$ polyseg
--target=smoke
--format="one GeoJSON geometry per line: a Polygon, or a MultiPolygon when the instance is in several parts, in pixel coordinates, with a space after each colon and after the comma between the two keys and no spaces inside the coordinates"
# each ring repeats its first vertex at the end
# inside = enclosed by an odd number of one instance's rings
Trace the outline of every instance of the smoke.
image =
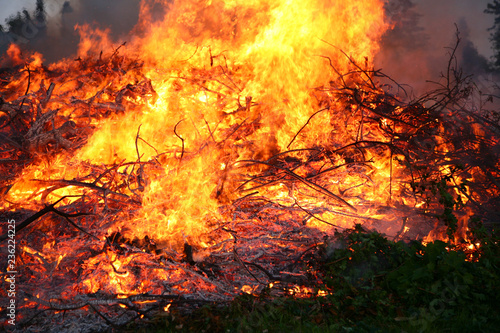
{"type": "MultiPolygon", "coordinates": [[[[460,42],[455,53],[457,60],[457,68],[461,69],[465,75],[472,75],[485,85],[490,81],[495,81],[495,77],[490,68],[488,57],[491,53],[488,28],[493,25],[493,16],[483,13],[488,1],[442,0],[438,1],[424,0],[388,0],[386,4],[387,19],[392,23],[393,27],[382,39],[381,50],[375,60],[377,68],[381,68],[383,72],[399,83],[408,84],[412,89],[411,94],[418,95],[436,87],[432,82],[438,82],[446,70],[450,56],[459,37],[460,42]]],[[[483,88],[492,92],[491,85],[483,88]]]]}
{"type": "Polygon", "coordinates": [[[33,14],[28,19],[25,14],[20,15],[16,30],[4,31],[0,37],[0,51],[4,54],[11,42],[16,42],[21,48],[42,53],[46,62],[53,62],[76,54],[79,42],[79,35],[74,26],[81,26],[88,24],[101,30],[109,30],[110,36],[117,44],[127,40],[128,35],[138,21],[140,0],[74,0],[66,1],[50,0],[40,1],[44,7],[44,20],[35,19],[33,14]]]}

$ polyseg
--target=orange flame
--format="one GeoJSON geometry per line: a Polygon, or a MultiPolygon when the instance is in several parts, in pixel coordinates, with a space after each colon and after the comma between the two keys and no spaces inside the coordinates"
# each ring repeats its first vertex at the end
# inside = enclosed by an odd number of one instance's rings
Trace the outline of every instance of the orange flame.
{"type": "MultiPolygon", "coordinates": [[[[130,239],[152,237],[160,250],[182,253],[185,242],[196,247],[195,262],[214,242],[205,234],[233,217],[227,206],[240,196],[241,170],[248,160],[263,162],[260,170],[266,170],[270,156],[291,149],[300,157],[301,150],[326,146],[336,148],[342,143],[367,138],[389,143],[380,128],[394,126],[386,119],[376,126],[348,122],[359,110],[355,104],[345,103],[333,93],[341,86],[341,73],[347,73],[358,65],[370,70],[373,66],[372,60],[379,48],[378,42],[388,26],[384,21],[383,2],[378,0],[333,1],[323,0],[289,1],[239,0],[183,1],[157,0],[141,2],[140,18],[133,37],[125,44],[113,44],[107,32],[84,26],[75,27],[82,36],[77,59],[66,59],[41,69],[41,56],[33,57],[29,65],[37,73],[31,76],[30,91],[39,93],[44,115],[54,109],[68,122],[56,121],[42,123],[44,130],[56,131],[71,122],[75,123],[77,133],[91,134],[87,139],[74,134],[82,144],[73,151],[62,152],[26,167],[9,191],[4,207],[12,207],[27,200],[39,205],[50,203],[70,194],[84,196],[94,191],[100,204],[106,207],[111,196],[120,194],[138,203],[136,210],[117,213],[99,237],[118,232],[130,239]],[[124,180],[115,188],[105,188],[105,179],[119,178],[124,180]],[[45,101],[41,97],[49,95],[50,83],[54,84],[51,98],[45,101]],[[75,179],[85,179],[85,188],[71,181],[75,179]],[[319,112],[329,113],[327,117],[314,117],[319,112]],[[97,106],[104,111],[92,113],[92,108],[97,106]],[[155,19],[160,8],[164,15],[155,19]],[[93,172],[101,177],[86,177],[93,172]],[[59,77],[50,73],[66,73],[59,77]]],[[[390,151],[366,151],[365,160],[374,160],[369,167],[349,162],[349,158],[342,155],[328,156],[344,167],[332,170],[327,176],[312,171],[323,169],[323,161],[312,161],[287,173],[276,183],[258,191],[264,197],[308,213],[307,227],[332,230],[324,221],[348,228],[359,221],[401,221],[403,216],[384,206],[391,198],[390,182],[398,170],[390,151]],[[333,204],[327,200],[327,196],[346,197],[333,204]],[[313,189],[321,195],[310,195],[313,189]],[[314,176],[315,184],[307,180],[314,176]]],[[[78,288],[91,294],[101,290],[121,294],[136,294],[150,291],[148,281],[139,281],[126,266],[143,254],[118,255],[113,251],[107,250],[84,262],[88,272],[98,268],[102,274],[84,278],[78,288]]],[[[68,255],[58,253],[48,242],[45,249],[58,268],[68,255]]],[[[18,48],[11,46],[9,55],[13,63],[24,64],[18,48]]],[[[42,155],[48,148],[65,143],[62,138],[33,150],[42,155]]],[[[157,277],[166,281],[179,272],[167,272],[159,268],[154,270],[157,277]]],[[[354,90],[353,99],[363,101],[363,92],[354,90]]],[[[305,294],[318,293],[297,287],[294,292],[305,294]]],[[[21,91],[22,82],[13,82],[8,86],[21,91]]],[[[240,290],[250,293],[255,290],[246,284],[240,290]]],[[[412,198],[398,198],[403,203],[412,198]]]]}
{"type": "MultiPolygon", "coordinates": [[[[33,179],[75,179],[86,173],[83,164],[112,164],[124,161],[146,162],[155,159],[161,166],[141,165],[139,176],[147,176],[141,188],[129,193],[141,194],[142,207],[133,217],[123,219],[108,231],[121,230],[132,238],[153,235],[157,241],[178,249],[189,238],[191,243],[205,232],[210,224],[220,218],[218,210],[224,196],[232,197],[231,183],[223,180],[231,177],[236,161],[269,156],[285,149],[299,129],[319,107],[313,88],[330,84],[332,74],[349,70],[352,60],[369,66],[378,48],[378,40],[387,28],[384,19],[383,4],[379,1],[353,1],[346,3],[318,0],[296,2],[283,1],[142,1],[139,23],[136,28],[137,36],[119,51],[143,60],[145,73],[158,96],[146,96],[125,91],[122,95],[126,112],[96,122],[97,130],[73,157],[60,156],[48,165],[34,165],[24,170],[21,178],[10,192],[11,201],[21,201],[33,191],[33,179]],[[154,21],[152,13],[158,8],[165,9],[165,18],[154,21]],[[242,125],[245,129],[246,137],[231,137],[242,125]]],[[[90,103],[98,96],[106,104],[106,88],[140,79],[130,71],[121,78],[121,82],[108,82],[103,74],[92,73],[92,79],[79,83],[79,78],[55,84],[54,95],[77,89],[81,100],[90,103]]],[[[88,26],[76,26],[82,38],[79,49],[80,61],[87,55],[109,49],[110,41],[106,31],[93,30],[88,26]]],[[[331,139],[330,134],[320,129],[330,125],[327,119],[318,119],[313,130],[305,129],[294,145],[294,149],[318,145],[331,139]]],[[[49,66],[52,71],[71,70],[71,59],[49,66]]],[[[70,187],[51,192],[58,197],[77,193],[70,187]]],[[[34,90],[44,86],[41,75],[32,86],[34,90]]],[[[356,186],[357,179],[353,181],[345,187],[356,186]]],[[[280,197],[283,190],[277,189],[280,197]]]]}

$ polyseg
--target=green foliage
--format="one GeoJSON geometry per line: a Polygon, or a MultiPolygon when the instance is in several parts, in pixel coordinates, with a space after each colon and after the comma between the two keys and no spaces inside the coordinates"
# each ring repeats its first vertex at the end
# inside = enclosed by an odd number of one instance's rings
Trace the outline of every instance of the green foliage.
{"type": "Polygon", "coordinates": [[[375,324],[383,318],[387,319],[384,324],[393,322],[396,329],[395,319],[399,320],[402,328],[409,329],[404,323],[419,331],[428,331],[431,327],[444,329],[454,328],[449,331],[478,330],[485,330],[494,326],[489,326],[492,321],[498,324],[500,319],[497,308],[499,289],[495,282],[499,279],[498,240],[482,234],[481,242],[488,248],[483,250],[479,259],[474,262],[467,261],[465,252],[450,248],[449,244],[438,241],[424,245],[418,242],[406,243],[393,243],[376,233],[366,233],[358,228],[347,234],[346,249],[335,252],[327,261],[335,262],[344,257],[348,257],[348,264],[336,264],[327,271],[337,283],[331,285],[337,294],[340,286],[358,286],[359,282],[352,280],[353,274],[361,267],[365,268],[364,275],[355,275],[365,283],[368,279],[372,282],[364,285],[364,290],[357,289],[356,294],[364,293],[371,302],[365,304],[378,312],[375,324]],[[460,321],[460,325],[452,324],[460,321]]]}
{"type": "Polygon", "coordinates": [[[237,298],[228,306],[206,306],[187,315],[182,315],[174,311],[167,320],[162,319],[156,330],[148,329],[148,332],[373,332],[493,332],[500,326],[500,313],[498,305],[500,262],[499,238],[486,232],[478,223],[473,234],[481,244],[479,254],[472,257],[446,243],[438,241],[424,245],[418,242],[392,242],[379,233],[365,231],[358,225],[352,230],[337,234],[332,240],[326,242],[313,260],[304,264],[311,268],[311,281],[317,281],[314,288],[327,292],[326,296],[304,299],[296,298],[292,296],[272,298],[268,288],[259,296],[243,295],[237,298]]]}
{"type": "Polygon", "coordinates": [[[421,197],[426,203],[428,208],[438,205],[442,208],[442,213],[438,214],[436,217],[443,221],[447,228],[447,236],[452,240],[457,230],[458,220],[454,213],[464,206],[460,196],[454,194],[454,187],[457,187],[462,190],[466,190],[467,184],[465,181],[457,185],[454,184],[454,179],[458,178],[459,172],[463,170],[462,165],[455,166],[449,167],[444,174],[440,172],[436,175],[425,174],[411,184],[413,190],[415,195],[421,197]]]}

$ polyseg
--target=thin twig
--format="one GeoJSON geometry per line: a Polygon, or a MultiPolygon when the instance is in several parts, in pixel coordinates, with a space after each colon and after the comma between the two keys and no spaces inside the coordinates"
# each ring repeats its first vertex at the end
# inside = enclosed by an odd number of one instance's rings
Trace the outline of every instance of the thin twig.
{"type": "Polygon", "coordinates": [[[56,210],[58,209],[53,208],[51,211],[65,218],[65,220],[69,223],[74,227],[83,233],[99,241],[100,241],[100,239],[86,231],[71,220],[70,217],[75,217],[92,215],[93,214],[83,213],[69,214],[56,210]]]}
{"type": "Polygon", "coordinates": [[[184,140],[177,132],[177,126],[185,119],[181,119],[179,122],[178,121],[174,127],[174,134],[181,140],[182,146],[181,155],[179,159],[179,166],[182,161],[182,159],[184,155],[184,148],[185,150],[184,140]]]}
{"type": "Polygon", "coordinates": [[[310,116],[307,121],[299,130],[294,136],[290,142],[287,146],[287,149],[289,149],[289,148],[295,140],[300,133],[309,123],[314,116],[326,110],[329,110],[329,107],[327,107],[317,111],[310,116]]]}
{"type": "Polygon", "coordinates": [[[346,228],[338,226],[332,223],[322,219],[318,217],[304,208],[298,204],[297,200],[293,200],[295,201],[295,205],[300,209],[310,216],[324,223],[334,227],[337,228],[346,229],[346,228]]]}
{"type": "MultiPolygon", "coordinates": [[[[56,205],[63,200],[70,197],[76,197],[74,196],[64,196],[52,204],[45,207],[41,210],[26,219],[18,225],[16,227],[16,232],[20,231],[43,216],[48,213],[53,212],[60,215],[63,213],[55,209],[56,205]]],[[[76,217],[80,216],[91,215],[86,213],[78,213],[76,214],[66,214],[67,217],[76,217]]],[[[7,234],[0,237],[0,241],[3,241],[8,238],[7,234]]]]}
{"type": "Polygon", "coordinates": [[[246,162],[254,164],[261,164],[269,166],[269,167],[278,169],[283,171],[294,179],[298,180],[307,186],[334,199],[349,207],[349,208],[355,211],[358,210],[346,201],[333,193],[329,190],[322,186],[310,181],[307,179],[301,176],[286,168],[281,167],[266,162],[253,160],[244,160],[238,162],[246,162]]]}
{"type": "MultiPolygon", "coordinates": [[[[236,248],[234,245],[233,249],[233,253],[235,258],[244,268],[250,276],[252,276],[259,284],[266,285],[258,279],[248,268],[246,264],[242,261],[237,253],[236,248]]],[[[235,241],[236,243],[236,238],[235,241]]]]}

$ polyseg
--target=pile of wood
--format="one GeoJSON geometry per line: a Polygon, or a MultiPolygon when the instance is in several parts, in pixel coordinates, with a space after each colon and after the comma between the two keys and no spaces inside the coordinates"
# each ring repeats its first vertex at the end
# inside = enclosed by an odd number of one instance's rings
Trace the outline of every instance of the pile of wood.
{"type": "MultiPolygon", "coordinates": [[[[17,283],[19,306],[17,330],[36,331],[41,327],[57,332],[70,331],[77,325],[82,332],[120,326],[141,318],[152,318],[169,305],[187,309],[211,302],[228,302],[243,290],[257,294],[271,283],[277,283],[272,292],[278,295],[315,284],[314,275],[302,264],[305,258],[316,253],[327,234],[308,225],[311,220],[338,230],[346,226],[324,218],[325,214],[374,228],[382,227],[386,220],[362,214],[352,202],[362,202],[365,207],[371,205],[383,215],[396,217],[385,230],[391,230],[393,238],[412,239],[424,236],[437,222],[459,233],[449,217],[466,211],[487,222],[498,221],[500,184],[500,126],[494,112],[472,108],[470,103],[475,93],[472,81],[453,67],[453,56],[442,84],[420,98],[410,100],[400,85],[382,86],[380,80],[389,80],[382,73],[365,68],[352,61],[352,71],[345,73],[329,68],[335,75],[330,85],[317,88],[310,93],[318,99],[319,108],[292,138],[286,151],[275,152],[269,157],[232,161],[232,179],[222,173],[217,197],[228,187],[240,194],[237,200],[220,200],[220,213],[224,220],[215,222],[205,236],[209,247],[203,248],[185,241],[183,251],[171,252],[158,246],[153,234],[140,239],[129,239],[120,233],[106,234],[106,230],[126,213],[131,215],[142,205],[140,189],[144,186],[145,169],[159,167],[158,161],[126,161],[112,165],[83,165],[87,175],[77,179],[33,180],[33,198],[42,195],[41,203],[4,205],[1,219],[16,219],[19,278],[17,283]],[[390,155],[389,202],[369,202],[353,191],[358,187],[371,186],[374,159],[390,155]],[[331,131],[332,143],[298,149],[294,148],[319,116],[342,128],[325,129],[331,131]],[[43,204],[51,192],[66,187],[86,190],[69,202],[61,200],[43,204]],[[265,196],[279,183],[290,191],[287,199],[265,196]],[[332,189],[331,183],[341,183],[347,176],[361,179],[360,184],[332,189]],[[413,202],[425,202],[425,206],[403,205],[398,197],[412,198],[413,202]],[[303,198],[316,198],[320,204],[311,204],[303,198]],[[406,233],[405,227],[416,229],[414,234],[406,233]],[[336,140],[340,130],[344,141],[336,140]],[[134,295],[126,290],[142,290],[134,295]]],[[[95,128],[94,121],[141,106],[148,101],[155,103],[156,93],[150,80],[142,74],[141,64],[115,53],[105,58],[74,60],[74,68],[64,70],[28,66],[5,69],[0,74],[0,170],[0,196],[5,197],[23,170],[41,159],[50,160],[62,152],[68,153],[82,147],[95,128]],[[82,85],[95,85],[95,93],[89,97],[78,91],[82,85]],[[66,87],[54,96],[54,86],[66,87]],[[22,97],[12,92],[25,90],[22,97]]],[[[238,138],[256,129],[258,121],[249,125],[244,122],[226,130],[228,138],[238,138]]],[[[192,71],[193,82],[210,80],[209,71],[192,71]]],[[[236,112],[248,112],[257,99],[248,97],[236,112]]],[[[306,291],[297,296],[308,296],[306,291]]]]}

